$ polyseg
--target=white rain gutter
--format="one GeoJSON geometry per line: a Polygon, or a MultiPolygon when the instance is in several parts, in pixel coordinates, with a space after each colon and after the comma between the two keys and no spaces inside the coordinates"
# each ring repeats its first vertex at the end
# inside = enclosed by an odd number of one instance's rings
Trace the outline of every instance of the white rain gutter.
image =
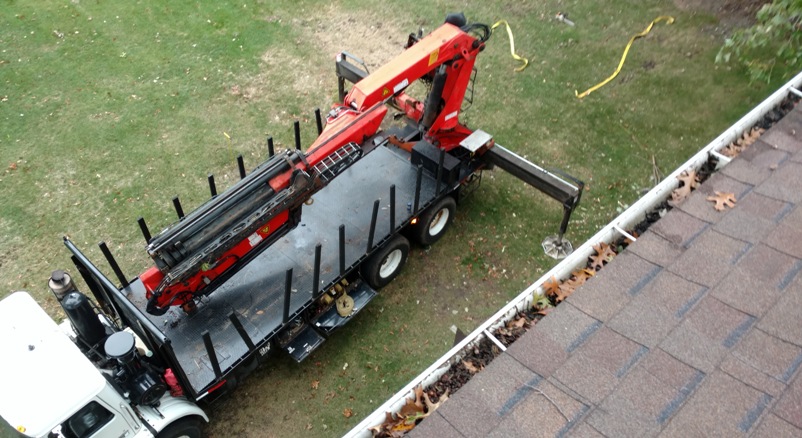
{"type": "Polygon", "coordinates": [[[679,182],[676,177],[689,168],[698,169],[713,155],[720,160],[719,167],[727,164],[731,160],[718,152],[740,137],[755,125],[769,111],[778,105],[791,93],[802,97],[802,71],[776,91],[664,179],[656,186],[557,265],[528,287],[415,378],[346,434],[345,438],[371,437],[370,428],[381,424],[386,420],[385,412],[398,413],[408,397],[414,398],[414,388],[420,385],[425,388],[438,380],[456,360],[460,359],[464,350],[479,342],[485,337],[494,342],[498,342],[490,333],[514,317],[518,312],[526,310],[532,306],[535,294],[542,295],[541,285],[553,276],[558,279],[568,278],[572,272],[584,266],[587,260],[594,252],[593,247],[601,242],[611,243],[621,236],[629,236],[624,230],[633,227],[645,219],[645,215],[670,196],[671,192],[678,187],[679,182]]]}

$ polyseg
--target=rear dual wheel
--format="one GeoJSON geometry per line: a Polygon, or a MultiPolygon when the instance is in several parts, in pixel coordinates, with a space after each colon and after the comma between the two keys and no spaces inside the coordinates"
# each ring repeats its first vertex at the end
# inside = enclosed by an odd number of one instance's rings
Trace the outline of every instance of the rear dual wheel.
{"type": "Polygon", "coordinates": [[[397,235],[389,241],[381,248],[375,252],[362,264],[360,269],[362,277],[369,285],[375,289],[381,288],[387,285],[399,274],[406,262],[409,253],[410,245],[407,239],[400,235],[397,235]]]}
{"type": "Polygon", "coordinates": [[[419,244],[425,246],[431,245],[437,241],[444,235],[451,224],[455,215],[456,209],[456,202],[452,196],[446,196],[419,215],[415,224],[410,225],[408,233],[410,239],[419,244]]]}

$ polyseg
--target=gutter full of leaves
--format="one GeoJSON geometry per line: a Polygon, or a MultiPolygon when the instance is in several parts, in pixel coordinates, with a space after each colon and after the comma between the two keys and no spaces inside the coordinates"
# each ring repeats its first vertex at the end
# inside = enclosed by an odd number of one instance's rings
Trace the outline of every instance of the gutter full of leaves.
{"type": "MultiPolygon", "coordinates": [[[[522,292],[347,433],[344,437],[401,436],[430,414],[473,375],[480,370],[512,342],[586,281],[669,210],[683,201],[699,183],[726,164],[757,139],[764,129],[780,120],[800,97],[797,93],[802,86],[802,72],[767,98],[678,168],[561,262],[522,292]]],[[[717,193],[707,199],[716,210],[732,206],[737,200],[730,193],[717,193]]]]}

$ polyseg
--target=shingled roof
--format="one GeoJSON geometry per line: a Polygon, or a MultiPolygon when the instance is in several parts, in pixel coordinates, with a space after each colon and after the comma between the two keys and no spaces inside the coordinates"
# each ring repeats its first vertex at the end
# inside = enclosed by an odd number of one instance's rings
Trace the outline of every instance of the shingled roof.
{"type": "Polygon", "coordinates": [[[802,316],[802,109],[799,105],[729,164],[705,182],[684,203],[669,212],[594,277],[507,349],[408,435],[413,437],[610,436],[802,436],[802,316]],[[737,199],[735,207],[719,213],[706,198],[717,192],[733,193],[737,199]]]}

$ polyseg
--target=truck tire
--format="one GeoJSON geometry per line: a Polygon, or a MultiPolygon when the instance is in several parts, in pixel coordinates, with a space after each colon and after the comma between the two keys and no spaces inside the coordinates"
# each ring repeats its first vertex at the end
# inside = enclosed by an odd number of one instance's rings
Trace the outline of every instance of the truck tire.
{"type": "Polygon", "coordinates": [[[456,202],[452,196],[446,196],[427,209],[417,218],[417,222],[409,227],[409,237],[415,242],[424,246],[432,245],[444,235],[452,222],[456,211],[456,202]]]}
{"type": "Polygon", "coordinates": [[[397,235],[363,262],[360,268],[361,276],[369,285],[375,289],[379,289],[387,285],[399,274],[406,262],[410,247],[408,240],[401,235],[397,235]]]}
{"type": "Polygon", "coordinates": [[[201,419],[196,416],[191,416],[189,417],[184,417],[169,425],[164,429],[158,433],[157,438],[202,438],[201,419]]]}

